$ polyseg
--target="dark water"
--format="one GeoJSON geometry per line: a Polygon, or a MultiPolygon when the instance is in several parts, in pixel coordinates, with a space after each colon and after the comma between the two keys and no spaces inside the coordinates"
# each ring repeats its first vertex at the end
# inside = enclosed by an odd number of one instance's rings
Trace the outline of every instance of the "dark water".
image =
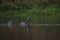
{"type": "Polygon", "coordinates": [[[60,40],[60,27],[52,28],[54,27],[32,27],[29,34],[29,31],[28,33],[26,27],[24,28],[18,27],[16,26],[12,28],[2,27],[0,27],[0,40],[60,40]]]}

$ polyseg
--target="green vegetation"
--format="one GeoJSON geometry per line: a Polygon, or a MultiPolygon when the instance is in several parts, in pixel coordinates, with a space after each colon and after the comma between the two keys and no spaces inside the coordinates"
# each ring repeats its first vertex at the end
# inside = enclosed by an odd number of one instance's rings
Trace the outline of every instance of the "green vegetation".
{"type": "Polygon", "coordinates": [[[21,5],[17,6],[19,5],[14,5],[14,6],[10,4],[5,3],[1,3],[3,4],[0,4],[0,18],[3,22],[2,23],[5,21],[10,20],[16,21],[14,22],[26,21],[26,17],[29,16],[32,18],[32,23],[58,23],[60,20],[59,17],[60,19],[60,7],[58,5],[54,5],[54,4],[48,6],[44,8],[43,7],[36,4],[32,5],[29,7],[25,5],[21,5]],[[58,19],[59,21],[57,21],[58,19]],[[55,15],[56,14],[58,15],[55,15]],[[44,15],[44,16],[43,17],[43,15],[44,15]],[[46,17],[46,15],[47,15],[47,16],[46,17]]]}

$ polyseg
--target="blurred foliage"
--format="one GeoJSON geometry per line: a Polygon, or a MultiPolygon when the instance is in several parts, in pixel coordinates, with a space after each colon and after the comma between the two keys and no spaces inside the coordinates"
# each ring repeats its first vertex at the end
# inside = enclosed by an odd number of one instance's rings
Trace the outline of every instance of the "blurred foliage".
{"type": "Polygon", "coordinates": [[[25,21],[26,22],[26,18],[27,18],[27,16],[30,16],[32,20],[32,23],[57,23],[57,21],[60,21],[59,17],[60,18],[60,15],[59,16],[57,16],[55,14],[60,14],[60,7],[58,5],[52,4],[52,5],[50,4],[49,6],[46,6],[46,7],[42,8],[42,6],[38,5],[37,3],[30,4],[29,6],[25,4],[21,4],[21,5],[17,4],[14,5],[14,4],[2,3],[2,4],[0,4],[0,18],[1,20],[0,21],[2,22],[3,21],[3,22],[8,20],[11,20],[16,22],[25,21]],[[51,14],[51,15],[48,15],[46,16],[46,14],[51,14]],[[41,14],[43,14],[42,16],[41,14]],[[45,15],[45,16],[44,15],[45,15]],[[55,16],[54,15],[55,15],[55,16]],[[57,19],[57,20],[56,19],[57,19]],[[47,20],[47,21],[46,21],[47,20]],[[54,22],[53,21],[54,21],[54,22]]]}

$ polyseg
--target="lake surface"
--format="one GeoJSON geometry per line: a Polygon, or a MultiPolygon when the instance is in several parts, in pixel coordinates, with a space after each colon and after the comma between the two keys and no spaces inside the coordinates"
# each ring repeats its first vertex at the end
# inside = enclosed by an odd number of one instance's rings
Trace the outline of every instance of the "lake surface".
{"type": "Polygon", "coordinates": [[[60,40],[60,27],[31,27],[31,28],[30,32],[27,32],[27,28],[26,27],[22,27],[24,28],[17,26],[12,27],[14,28],[1,27],[0,28],[0,40],[60,40]]]}

